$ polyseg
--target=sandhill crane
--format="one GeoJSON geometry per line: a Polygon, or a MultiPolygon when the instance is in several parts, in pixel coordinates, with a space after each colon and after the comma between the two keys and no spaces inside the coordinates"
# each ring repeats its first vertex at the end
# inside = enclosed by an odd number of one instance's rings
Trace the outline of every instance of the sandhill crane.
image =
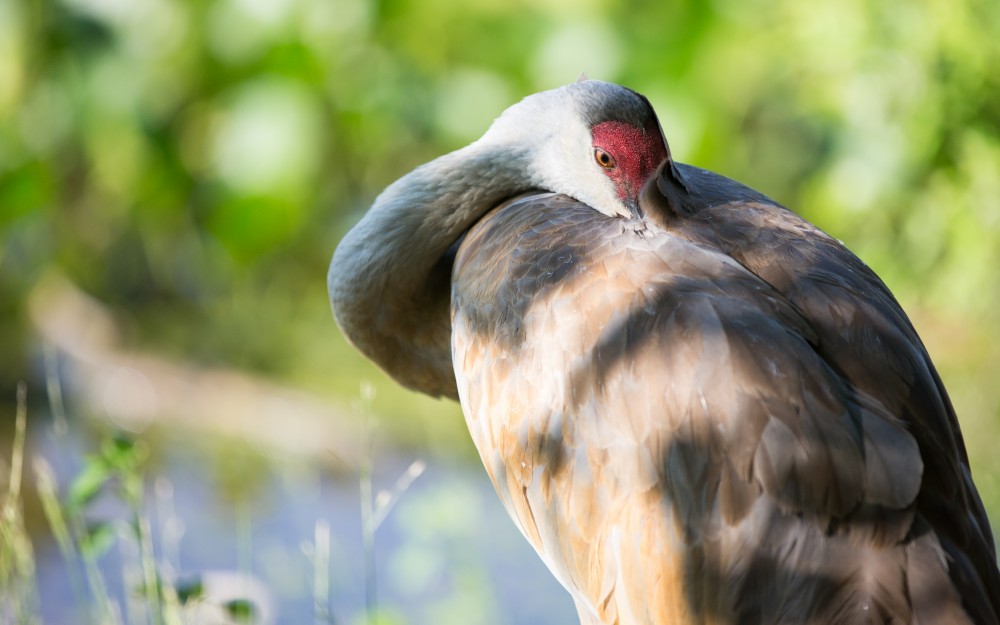
{"type": "Polygon", "coordinates": [[[582,624],[999,623],[1000,581],[991,529],[971,476],[958,421],[936,370],[909,320],[881,280],[842,244],[760,193],[717,174],[673,161],[650,102],[624,87],[596,81],[583,81],[528,97],[505,111],[478,141],[417,168],[388,187],[335,251],[327,280],[337,322],[354,345],[406,387],[459,399],[482,460],[510,516],[574,599],[582,624]]]}

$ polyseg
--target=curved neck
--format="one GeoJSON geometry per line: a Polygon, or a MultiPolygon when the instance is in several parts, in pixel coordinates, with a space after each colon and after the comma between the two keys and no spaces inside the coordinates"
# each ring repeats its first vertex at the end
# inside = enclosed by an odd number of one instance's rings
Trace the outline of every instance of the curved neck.
{"type": "Polygon", "coordinates": [[[356,347],[403,385],[432,395],[457,396],[450,350],[450,263],[445,257],[450,247],[484,214],[508,197],[531,188],[527,156],[520,151],[480,141],[420,166],[385,189],[359,223],[344,236],[334,253],[328,275],[328,286],[335,317],[343,332],[356,347]]]}

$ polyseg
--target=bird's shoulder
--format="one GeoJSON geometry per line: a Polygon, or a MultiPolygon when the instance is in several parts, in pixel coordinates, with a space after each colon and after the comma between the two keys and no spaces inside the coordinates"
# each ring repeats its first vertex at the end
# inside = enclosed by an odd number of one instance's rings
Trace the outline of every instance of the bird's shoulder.
{"type": "MultiPolygon", "coordinates": [[[[756,547],[787,555],[798,539],[828,543],[894,545],[931,533],[968,583],[992,585],[995,566],[987,521],[972,484],[953,410],[923,346],[901,308],[876,275],[842,245],[801,218],[759,195],[707,203],[664,230],[606,217],[565,196],[542,195],[523,199],[497,209],[469,232],[457,255],[452,284],[453,317],[457,319],[456,368],[467,397],[515,399],[519,409],[498,415],[487,406],[479,412],[502,423],[476,439],[481,448],[502,441],[484,455],[498,488],[529,536],[583,535],[602,541],[601,518],[623,523],[631,507],[619,505],[628,492],[661,493],[686,541],[709,546],[724,533],[762,531],[756,547]],[[563,493],[568,512],[548,509],[551,493],[563,493]],[[523,419],[526,408],[534,410],[539,422],[523,419]]],[[[849,556],[837,572],[851,579],[849,556]]]]}
{"type": "MultiPolygon", "coordinates": [[[[509,392],[542,391],[541,380],[556,379],[538,400],[576,416],[572,425],[590,448],[604,444],[609,418],[638,444],[655,445],[665,480],[684,473],[665,469],[670,464],[700,463],[705,450],[718,454],[752,490],[769,492],[789,510],[841,517],[865,503],[907,509],[918,492],[922,462],[912,435],[879,403],[859,394],[815,349],[821,339],[810,319],[779,290],[709,240],[642,228],[626,220],[608,218],[564,196],[538,196],[500,208],[470,232],[457,255],[453,283],[453,314],[462,316],[462,327],[479,337],[486,363],[502,351],[523,369],[538,369],[538,376],[517,378],[532,387],[509,392]]],[[[741,514],[734,498],[731,514],[741,514]]]]}

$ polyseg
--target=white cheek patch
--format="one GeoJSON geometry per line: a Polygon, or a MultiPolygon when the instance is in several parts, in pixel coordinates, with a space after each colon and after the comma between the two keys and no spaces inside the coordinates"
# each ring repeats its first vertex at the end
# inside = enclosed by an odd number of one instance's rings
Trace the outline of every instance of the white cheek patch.
{"type": "Polygon", "coordinates": [[[594,160],[591,129],[584,123],[583,116],[577,109],[578,105],[566,90],[556,90],[529,96],[503,113],[494,123],[480,141],[485,143],[507,145],[528,155],[530,162],[526,168],[531,184],[540,189],[567,195],[587,204],[596,210],[610,217],[630,215],[620,199],[614,183],[594,160]]]}
{"type": "Polygon", "coordinates": [[[593,158],[593,149],[588,130],[581,124],[573,133],[562,133],[563,141],[550,141],[540,153],[535,174],[536,183],[544,189],[567,195],[587,204],[596,210],[610,217],[625,216],[629,214],[619,198],[614,183],[593,158]]]}

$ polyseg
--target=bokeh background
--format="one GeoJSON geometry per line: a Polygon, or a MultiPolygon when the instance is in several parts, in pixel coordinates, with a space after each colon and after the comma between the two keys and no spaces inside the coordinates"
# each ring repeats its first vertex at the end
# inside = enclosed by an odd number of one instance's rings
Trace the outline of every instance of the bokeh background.
{"type": "MultiPolygon", "coordinates": [[[[395,467],[413,457],[440,459],[462,476],[480,471],[456,405],[402,392],[346,345],[332,321],[325,292],[325,268],[336,243],[383,187],[413,167],[477,138],[499,112],[524,95],[588,76],[623,83],[651,98],[677,159],[734,177],[784,203],[846,243],[883,278],[910,314],[948,386],[962,424],[977,483],[997,526],[1000,521],[1000,190],[1000,5],[994,0],[772,0],[649,3],[585,0],[0,0],[0,425],[11,430],[17,380],[29,383],[29,431],[53,427],[52,391],[59,388],[72,429],[72,454],[84,454],[105,427],[124,428],[148,440],[154,461],[180,446],[205,445],[201,477],[220,486],[209,498],[239,498],[268,480],[274,456],[348,476],[358,468],[359,414],[370,409],[381,424],[375,435],[384,466],[395,467]],[[358,410],[361,383],[371,384],[369,408],[358,410]]],[[[463,500],[443,491],[412,524],[428,524],[429,509],[453,519],[463,500]]],[[[424,611],[400,619],[430,623],[441,614],[424,611]]],[[[500,607],[485,622],[509,622],[500,607]]],[[[427,556],[407,556],[418,572],[427,556]]]]}

